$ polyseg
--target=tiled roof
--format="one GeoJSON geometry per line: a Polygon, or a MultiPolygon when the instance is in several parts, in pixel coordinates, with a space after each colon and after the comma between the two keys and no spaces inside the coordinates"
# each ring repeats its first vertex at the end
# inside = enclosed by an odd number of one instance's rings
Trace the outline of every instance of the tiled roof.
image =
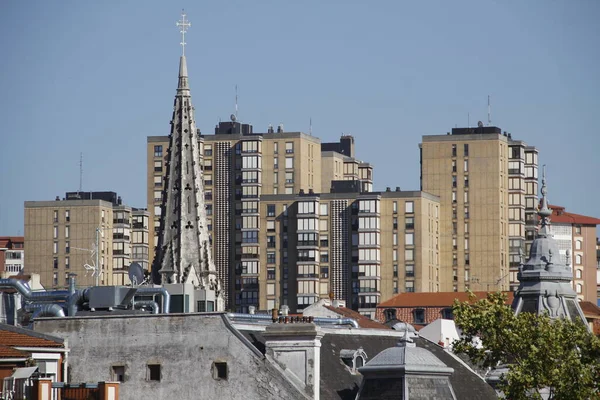
{"type": "Polygon", "coordinates": [[[325,305],[324,307],[331,311],[335,312],[343,317],[355,319],[360,327],[360,328],[377,329],[391,329],[385,325],[371,319],[351,309],[344,307],[337,307],[329,306],[325,305]]]}
{"type": "MultiPolygon", "coordinates": [[[[469,300],[469,293],[465,292],[435,292],[431,293],[419,292],[415,292],[411,293],[402,293],[378,305],[377,308],[396,307],[449,307],[453,305],[455,298],[462,302],[469,300]]],[[[514,292],[504,292],[507,296],[507,304],[511,305],[514,297],[514,292]]],[[[488,292],[473,292],[477,299],[481,299],[486,297],[488,292]]]]}
{"type": "Polygon", "coordinates": [[[2,345],[14,347],[58,347],[56,348],[64,347],[63,339],[57,338],[47,335],[38,333],[28,329],[19,328],[14,326],[4,324],[0,324],[0,342],[2,345]]]}
{"type": "Polygon", "coordinates": [[[596,319],[600,319],[600,307],[599,307],[591,302],[587,301],[581,301],[579,304],[586,318],[596,319]]]}
{"type": "Polygon", "coordinates": [[[553,223],[579,224],[584,225],[600,225],[600,219],[592,217],[566,212],[564,207],[552,205],[548,205],[552,210],[552,214],[550,218],[553,223]]]}
{"type": "Polygon", "coordinates": [[[0,345],[0,358],[25,358],[29,357],[29,353],[24,352],[5,345],[0,345]]]}

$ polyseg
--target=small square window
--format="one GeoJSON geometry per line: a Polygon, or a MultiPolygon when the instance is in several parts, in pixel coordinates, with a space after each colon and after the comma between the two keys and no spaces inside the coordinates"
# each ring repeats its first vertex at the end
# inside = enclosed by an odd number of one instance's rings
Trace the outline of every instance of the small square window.
{"type": "Polygon", "coordinates": [[[125,382],[125,366],[120,365],[118,366],[112,366],[112,380],[115,381],[121,382],[125,382]]]}
{"type": "Polygon", "coordinates": [[[227,380],[228,378],[228,369],[227,362],[215,362],[214,361],[212,371],[214,380],[227,380]]]}
{"type": "Polygon", "coordinates": [[[147,367],[147,380],[152,381],[160,381],[161,379],[161,365],[159,364],[148,364],[147,367]]]}

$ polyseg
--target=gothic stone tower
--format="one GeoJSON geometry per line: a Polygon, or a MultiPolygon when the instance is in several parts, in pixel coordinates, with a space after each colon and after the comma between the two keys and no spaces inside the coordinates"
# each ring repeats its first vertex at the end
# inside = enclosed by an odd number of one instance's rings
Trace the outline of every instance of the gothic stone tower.
{"type": "MultiPolygon", "coordinates": [[[[174,105],[166,164],[165,186],[161,209],[161,219],[159,239],[153,268],[154,282],[168,286],[168,291],[179,292],[176,284],[193,285],[194,298],[200,304],[197,311],[224,311],[224,304],[221,292],[221,287],[211,253],[203,192],[203,181],[194,114],[188,80],[186,58],[184,52],[180,59],[178,85],[174,105]]],[[[178,24],[184,37],[186,29],[189,25],[183,13],[182,20],[178,24]]],[[[181,289],[181,293],[188,293],[187,289],[181,289]]],[[[181,43],[185,49],[185,40],[181,43]]]]}

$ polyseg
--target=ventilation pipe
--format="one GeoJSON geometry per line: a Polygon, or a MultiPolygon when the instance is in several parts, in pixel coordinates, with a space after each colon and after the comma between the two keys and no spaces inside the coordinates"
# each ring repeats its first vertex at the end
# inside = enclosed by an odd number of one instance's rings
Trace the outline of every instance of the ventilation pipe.
{"type": "Polygon", "coordinates": [[[23,281],[12,278],[0,279],[0,289],[5,288],[11,288],[17,290],[23,297],[27,301],[43,302],[46,301],[67,301],[70,295],[69,291],[64,290],[46,291],[32,291],[23,281]]]}
{"type": "Polygon", "coordinates": [[[170,313],[170,295],[168,291],[164,288],[158,287],[138,287],[135,295],[134,296],[134,301],[136,296],[161,295],[162,297],[162,302],[161,313],[170,313]]]}
{"type": "Polygon", "coordinates": [[[139,309],[147,307],[151,307],[152,309],[152,314],[158,314],[159,312],[159,306],[157,302],[149,300],[150,301],[139,301],[134,304],[134,309],[139,309]]]}
{"type": "Polygon", "coordinates": [[[25,308],[28,312],[33,311],[32,319],[43,317],[66,317],[63,309],[60,305],[56,304],[28,304],[25,308]]]}

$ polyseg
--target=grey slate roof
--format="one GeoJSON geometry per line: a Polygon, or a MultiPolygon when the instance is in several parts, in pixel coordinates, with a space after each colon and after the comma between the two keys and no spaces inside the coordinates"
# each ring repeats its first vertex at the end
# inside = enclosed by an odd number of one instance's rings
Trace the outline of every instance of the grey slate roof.
{"type": "MultiPolygon", "coordinates": [[[[340,357],[340,352],[345,349],[357,349],[361,346],[372,363],[379,353],[391,347],[395,347],[398,342],[399,337],[379,336],[334,334],[326,333],[321,342],[321,398],[330,400],[355,400],[362,378],[360,374],[352,374],[340,357]]],[[[497,396],[491,387],[462,363],[453,356],[447,353],[439,346],[421,338],[414,339],[417,349],[426,349],[448,367],[453,368],[454,372],[450,377],[450,381],[453,387],[457,399],[482,400],[496,400],[497,396]]],[[[241,331],[244,336],[260,351],[264,354],[265,350],[265,340],[259,331],[241,331]]]]}

